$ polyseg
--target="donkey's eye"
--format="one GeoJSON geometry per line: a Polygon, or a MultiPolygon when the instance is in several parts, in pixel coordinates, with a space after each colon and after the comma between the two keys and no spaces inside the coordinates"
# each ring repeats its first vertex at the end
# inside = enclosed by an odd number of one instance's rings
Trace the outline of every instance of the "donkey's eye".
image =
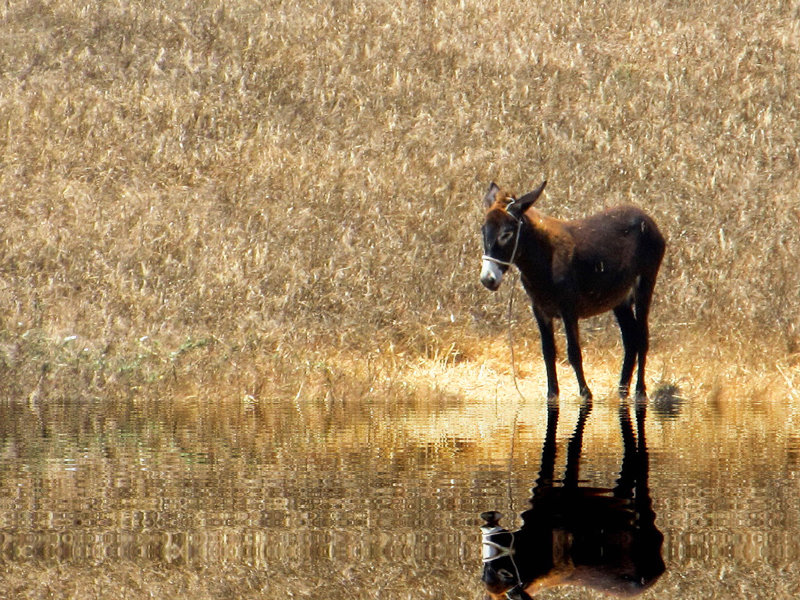
{"type": "Polygon", "coordinates": [[[513,235],[513,232],[509,231],[504,231],[506,232],[501,233],[498,239],[498,241],[502,244],[507,244],[511,239],[513,235]]]}
{"type": "Polygon", "coordinates": [[[501,578],[505,580],[509,580],[514,579],[514,575],[509,571],[506,569],[502,568],[497,571],[497,573],[501,578]]]}

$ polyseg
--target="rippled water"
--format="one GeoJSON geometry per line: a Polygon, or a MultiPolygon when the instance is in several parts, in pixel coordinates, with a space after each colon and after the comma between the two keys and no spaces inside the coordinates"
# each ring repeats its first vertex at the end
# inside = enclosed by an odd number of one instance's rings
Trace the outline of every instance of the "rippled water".
{"type": "MultiPolygon", "coordinates": [[[[393,397],[221,401],[213,397],[108,400],[70,399],[40,403],[2,398],[0,407],[0,598],[24,597],[361,598],[483,598],[481,512],[496,510],[504,514],[499,526],[517,532],[512,579],[551,583],[559,577],[573,584],[542,592],[546,598],[593,598],[600,588],[624,581],[629,591],[647,586],[643,598],[800,598],[800,442],[798,408],[780,399],[740,398],[734,393],[681,399],[676,390],[662,389],[644,405],[597,399],[590,408],[577,399],[561,399],[557,412],[544,401],[492,397],[484,400],[399,392],[393,397]]],[[[500,548],[509,546],[508,539],[495,538],[500,548]]]]}

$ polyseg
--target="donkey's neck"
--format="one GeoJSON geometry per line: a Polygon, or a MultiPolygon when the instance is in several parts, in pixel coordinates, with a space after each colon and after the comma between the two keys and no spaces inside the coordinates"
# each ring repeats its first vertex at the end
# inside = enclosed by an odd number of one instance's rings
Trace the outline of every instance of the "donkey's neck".
{"type": "Polygon", "coordinates": [[[562,221],[544,215],[534,209],[529,209],[525,214],[525,225],[522,230],[522,236],[520,240],[521,249],[517,262],[519,269],[530,279],[538,282],[544,279],[548,280],[552,278],[552,269],[554,258],[562,260],[570,260],[574,246],[574,241],[562,221]]]}

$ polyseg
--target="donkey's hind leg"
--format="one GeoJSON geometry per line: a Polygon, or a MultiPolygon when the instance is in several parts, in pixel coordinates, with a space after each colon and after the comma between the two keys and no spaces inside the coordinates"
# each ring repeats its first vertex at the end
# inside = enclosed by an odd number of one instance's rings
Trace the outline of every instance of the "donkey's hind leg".
{"type": "Polygon", "coordinates": [[[584,374],[580,344],[578,320],[574,315],[568,314],[562,314],[562,319],[564,324],[567,341],[567,349],[568,359],[574,370],[578,383],[580,395],[586,399],[592,399],[592,394],[586,382],[584,374]]]}
{"type": "Polygon", "coordinates": [[[649,348],[649,328],[648,321],[649,313],[655,282],[655,274],[651,277],[642,275],[637,283],[635,291],[635,316],[638,333],[638,367],[636,389],[637,394],[644,395],[646,391],[645,374],[646,359],[649,348]]]}
{"type": "Polygon", "coordinates": [[[624,355],[621,372],[619,386],[619,395],[623,398],[627,397],[629,393],[630,384],[640,344],[639,340],[640,336],[639,325],[634,314],[631,301],[628,299],[613,309],[615,315],[619,325],[624,349],[624,355]]]}

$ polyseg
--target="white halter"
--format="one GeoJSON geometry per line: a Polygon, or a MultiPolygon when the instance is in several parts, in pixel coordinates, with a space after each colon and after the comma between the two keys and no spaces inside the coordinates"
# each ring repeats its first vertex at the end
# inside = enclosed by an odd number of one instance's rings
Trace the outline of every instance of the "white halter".
{"type": "Polygon", "coordinates": [[[482,256],[482,260],[486,260],[503,266],[509,267],[513,265],[513,261],[515,257],[518,246],[520,235],[522,223],[523,219],[521,214],[517,222],[517,228],[516,232],[514,245],[512,253],[509,261],[503,261],[485,254],[482,256]]]}
{"type": "Polygon", "coordinates": [[[497,525],[493,527],[490,525],[485,525],[481,527],[482,531],[483,558],[482,560],[484,564],[489,563],[497,559],[505,557],[509,558],[514,569],[517,580],[517,584],[506,593],[509,599],[512,591],[516,589],[524,590],[524,586],[515,558],[515,532],[508,532],[497,525]],[[498,533],[509,533],[511,537],[510,545],[506,547],[491,541],[490,537],[498,533]]]}

